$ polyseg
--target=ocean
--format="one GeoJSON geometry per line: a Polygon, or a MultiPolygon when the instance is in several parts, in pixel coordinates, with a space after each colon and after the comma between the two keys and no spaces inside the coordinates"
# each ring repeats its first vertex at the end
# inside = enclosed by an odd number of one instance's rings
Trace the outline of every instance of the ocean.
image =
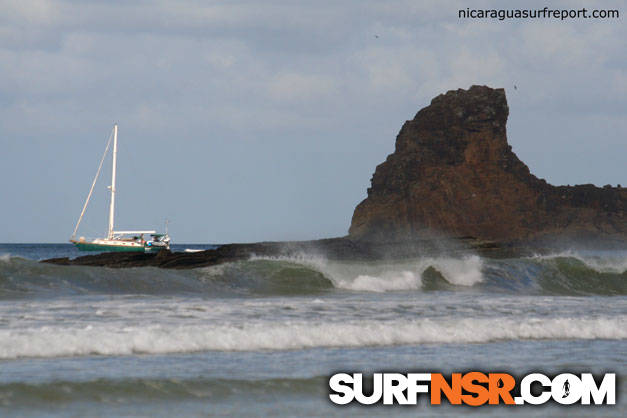
{"type": "MultiPolygon", "coordinates": [[[[258,258],[211,267],[183,270],[148,268],[120,269],[42,264],[39,259],[80,255],[70,244],[0,244],[0,416],[374,416],[457,415],[498,416],[626,416],[627,395],[627,251],[564,251],[549,255],[490,260],[477,255],[424,257],[398,261],[340,262],[309,254],[288,258],[258,258]],[[337,372],[423,371],[448,373],[474,370],[489,372],[502,371],[518,376],[533,372],[556,374],[564,372],[617,373],[616,406],[489,406],[477,408],[447,405],[433,406],[421,400],[418,406],[336,406],[329,401],[328,377],[337,372]]],[[[173,246],[174,251],[190,248],[207,249],[213,246],[173,246]]]]}

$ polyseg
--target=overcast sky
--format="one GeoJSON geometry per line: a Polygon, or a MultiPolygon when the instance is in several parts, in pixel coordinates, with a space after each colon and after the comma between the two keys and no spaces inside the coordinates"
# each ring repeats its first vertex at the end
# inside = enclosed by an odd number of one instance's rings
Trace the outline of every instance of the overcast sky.
{"type": "MultiPolygon", "coordinates": [[[[70,236],[114,122],[119,123],[118,198],[116,225],[120,228],[160,228],[167,217],[174,242],[232,242],[315,238],[345,235],[354,207],[364,198],[374,168],[392,152],[399,127],[440,92],[479,84],[506,88],[510,111],[507,134],[515,152],[535,174],[554,184],[627,184],[627,26],[624,19],[559,21],[555,19],[512,21],[458,19],[458,9],[499,7],[614,8],[627,15],[624,2],[599,2],[379,1],[248,1],[0,0],[0,242],[65,242],[70,236]]],[[[108,165],[79,233],[91,238],[104,235],[106,228],[108,165]]]]}

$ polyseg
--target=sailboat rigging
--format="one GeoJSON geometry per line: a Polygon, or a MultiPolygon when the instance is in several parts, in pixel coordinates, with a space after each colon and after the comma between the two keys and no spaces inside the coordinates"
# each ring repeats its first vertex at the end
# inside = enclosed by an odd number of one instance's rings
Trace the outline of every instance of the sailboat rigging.
{"type": "Polygon", "coordinates": [[[118,131],[118,125],[115,124],[106,146],[105,151],[99,165],[98,169],[80,215],[73,232],[70,240],[80,251],[103,251],[146,252],[156,251],[170,248],[170,238],[167,232],[161,235],[154,230],[144,230],[116,231],[114,227],[116,183],[117,155],[118,131]],[[86,240],[83,236],[76,240],[76,234],[87,207],[107,154],[112,143],[113,147],[112,152],[112,172],[111,185],[107,187],[110,191],[110,197],[108,231],[106,238],[99,238],[91,240],[86,240]],[[146,240],[143,238],[146,234],[150,235],[150,239],[146,240]]]}

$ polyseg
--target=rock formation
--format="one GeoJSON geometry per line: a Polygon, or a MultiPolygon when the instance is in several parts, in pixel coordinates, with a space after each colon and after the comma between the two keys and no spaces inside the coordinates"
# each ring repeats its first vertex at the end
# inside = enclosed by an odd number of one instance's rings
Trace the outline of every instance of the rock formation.
{"type": "Polygon", "coordinates": [[[553,186],[531,174],[527,166],[515,155],[507,141],[506,124],[509,111],[504,89],[494,89],[484,86],[473,86],[467,90],[450,91],[433,99],[430,105],[419,111],[413,120],[405,122],[396,139],[395,151],[375,170],[367,196],[355,209],[349,232],[351,239],[396,241],[410,237],[425,237],[437,232],[459,237],[466,236],[503,242],[534,239],[544,236],[611,236],[623,240],[627,235],[627,188],[607,186],[600,188],[593,185],[553,186]]]}
{"type": "MultiPolygon", "coordinates": [[[[41,262],[62,265],[99,266],[118,268],[141,267],[149,266],[162,268],[183,269],[211,266],[229,262],[248,260],[252,257],[289,257],[301,258],[303,254],[333,260],[368,261],[395,258],[399,259],[414,257],[418,254],[425,256],[439,256],[442,252],[441,242],[430,240],[415,240],[411,243],[401,242],[397,243],[353,240],[345,237],[306,241],[244,243],[222,245],[217,248],[198,252],[173,252],[163,249],[158,253],[124,252],[113,252],[85,255],[71,259],[67,257],[48,259],[41,262]]],[[[457,240],[446,248],[447,256],[463,256],[469,254],[469,250],[474,254],[494,258],[510,257],[538,253],[537,249],[518,248],[510,246],[502,247],[493,243],[478,242],[470,239],[457,240]]]]}
{"type": "Polygon", "coordinates": [[[367,260],[436,255],[445,250],[447,255],[464,255],[468,250],[486,257],[512,257],[550,251],[533,242],[534,238],[545,236],[615,237],[622,249],[626,246],[627,226],[627,189],[588,185],[555,187],[532,175],[526,165],[518,159],[507,142],[506,127],[508,109],[504,90],[473,85],[469,90],[450,91],[433,99],[431,105],[419,111],[414,119],[405,123],[396,139],[396,150],[376,169],[367,198],[358,205],[354,212],[349,236],[312,241],[290,242],[271,242],[223,245],[215,249],[194,253],[162,251],[158,253],[105,253],[74,258],[54,258],[43,262],[64,265],[131,267],[150,266],[176,269],[201,267],[248,259],[252,256],[295,256],[310,254],[341,260],[367,260]],[[432,239],[435,233],[439,239],[444,234],[458,239],[444,241],[432,239]]]}

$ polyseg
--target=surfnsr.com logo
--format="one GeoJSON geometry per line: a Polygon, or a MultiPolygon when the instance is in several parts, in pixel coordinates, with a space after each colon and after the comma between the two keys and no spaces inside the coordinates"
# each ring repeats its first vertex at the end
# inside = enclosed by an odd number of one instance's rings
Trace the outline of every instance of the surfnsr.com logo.
{"type": "Polygon", "coordinates": [[[330,377],[329,382],[330,392],[329,397],[332,402],[339,405],[354,403],[369,405],[381,404],[386,405],[417,405],[421,394],[433,405],[440,405],[445,398],[451,405],[464,405],[475,406],[504,404],[511,405],[539,405],[551,401],[564,405],[580,404],[585,405],[614,405],[616,380],[615,373],[604,374],[602,378],[596,380],[590,372],[577,375],[569,373],[560,374],[552,378],[540,373],[534,373],[524,376],[518,383],[512,375],[505,373],[468,372],[468,373],[453,373],[448,378],[439,373],[374,373],[366,386],[362,373],[338,373],[330,377]]]}

